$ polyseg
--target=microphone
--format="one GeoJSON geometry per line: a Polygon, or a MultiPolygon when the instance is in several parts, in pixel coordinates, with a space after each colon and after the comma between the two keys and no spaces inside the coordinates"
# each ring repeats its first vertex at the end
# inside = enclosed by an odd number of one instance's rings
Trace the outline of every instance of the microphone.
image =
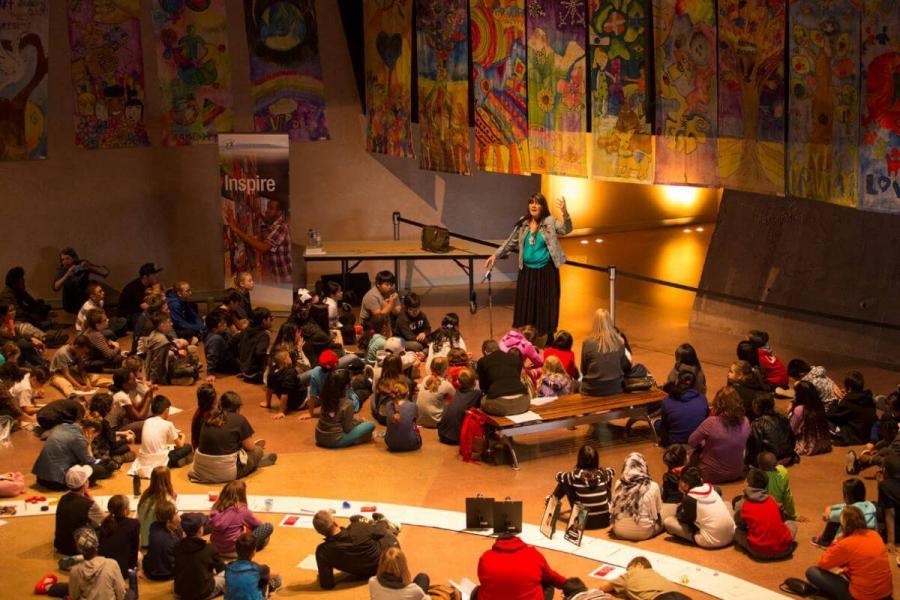
{"type": "Polygon", "coordinates": [[[494,267],[492,264],[491,268],[490,268],[486,270],[482,279],[479,283],[483,283],[492,276],[491,275],[491,274],[494,267]]]}
{"type": "Polygon", "coordinates": [[[519,226],[528,220],[531,217],[528,215],[524,215],[517,220],[514,226],[514,227],[518,227],[519,226]]]}

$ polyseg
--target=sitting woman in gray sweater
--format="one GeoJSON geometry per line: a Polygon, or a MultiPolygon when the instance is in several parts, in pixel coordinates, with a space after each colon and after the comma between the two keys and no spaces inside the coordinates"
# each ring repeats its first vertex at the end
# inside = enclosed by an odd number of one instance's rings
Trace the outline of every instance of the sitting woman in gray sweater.
{"type": "Polygon", "coordinates": [[[624,340],[615,327],[608,311],[601,308],[594,313],[592,335],[584,341],[582,348],[581,363],[582,380],[581,391],[585,396],[604,396],[622,393],[625,374],[623,368],[626,358],[626,349],[624,340]]]}

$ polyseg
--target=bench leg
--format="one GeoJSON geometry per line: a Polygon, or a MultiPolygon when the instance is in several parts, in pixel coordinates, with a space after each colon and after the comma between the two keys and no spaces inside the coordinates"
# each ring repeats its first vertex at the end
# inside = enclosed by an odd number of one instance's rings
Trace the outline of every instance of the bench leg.
{"type": "Polygon", "coordinates": [[[508,449],[511,461],[511,465],[514,470],[519,470],[519,465],[516,453],[514,446],[513,439],[504,435],[500,435],[501,440],[505,447],[508,449]]]}
{"type": "Polygon", "coordinates": [[[657,446],[659,442],[658,436],[649,413],[645,410],[641,409],[639,415],[630,417],[626,423],[625,430],[626,437],[630,437],[632,428],[635,423],[643,421],[647,423],[651,432],[654,442],[657,446]]]}

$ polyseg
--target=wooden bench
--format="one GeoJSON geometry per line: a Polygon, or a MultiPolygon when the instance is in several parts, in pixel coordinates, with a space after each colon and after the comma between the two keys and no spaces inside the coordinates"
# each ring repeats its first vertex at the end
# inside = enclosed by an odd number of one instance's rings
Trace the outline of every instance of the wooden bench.
{"type": "Polygon", "coordinates": [[[638,392],[623,393],[611,396],[596,397],[574,394],[563,396],[552,402],[541,406],[532,406],[531,411],[539,415],[540,419],[522,423],[518,423],[507,417],[494,416],[483,413],[487,421],[487,426],[494,430],[510,452],[512,467],[517,470],[519,466],[513,442],[513,436],[523,435],[587,424],[593,424],[623,418],[629,418],[629,429],[632,422],[647,421],[655,441],[658,441],[649,416],[648,407],[662,401],[667,395],[655,386],[649,390],[638,392]]]}

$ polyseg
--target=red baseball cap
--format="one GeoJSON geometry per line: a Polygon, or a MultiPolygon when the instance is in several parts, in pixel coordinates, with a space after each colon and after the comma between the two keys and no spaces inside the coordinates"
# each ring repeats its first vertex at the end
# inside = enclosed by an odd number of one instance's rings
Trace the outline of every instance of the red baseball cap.
{"type": "Polygon", "coordinates": [[[318,364],[325,369],[333,369],[337,367],[338,362],[338,358],[334,351],[326,348],[319,356],[318,360],[318,364]]]}

